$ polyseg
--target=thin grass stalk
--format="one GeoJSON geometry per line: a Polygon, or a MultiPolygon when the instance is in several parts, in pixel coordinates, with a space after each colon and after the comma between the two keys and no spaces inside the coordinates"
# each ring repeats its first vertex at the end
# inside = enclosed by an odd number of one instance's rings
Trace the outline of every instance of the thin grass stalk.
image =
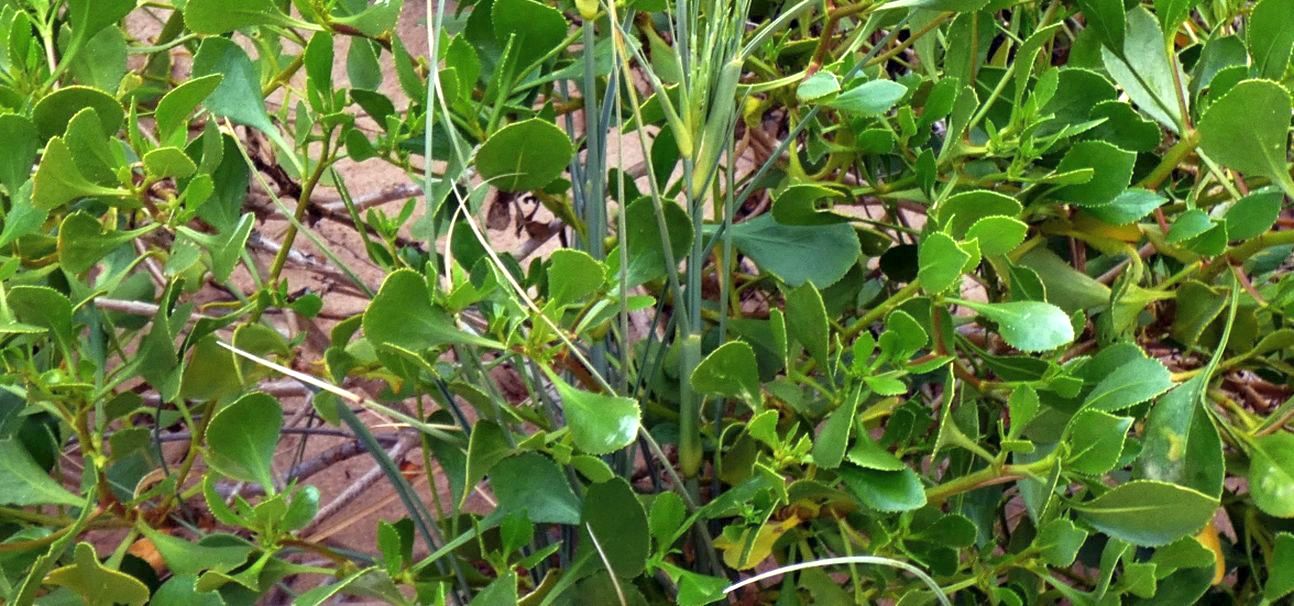
{"type": "MultiPolygon", "coordinates": [[[[812,121],[819,111],[821,106],[816,104],[806,112],[804,116],[791,130],[785,139],[780,142],[773,152],[747,180],[746,184],[735,198],[735,205],[740,206],[757,190],[762,179],[791,144],[812,121]]],[[[845,75],[843,79],[847,80],[857,75],[870,60],[883,48],[892,43],[907,24],[909,16],[905,15],[887,32],[886,36],[866,53],[845,75]]],[[[721,225],[705,246],[706,250],[712,250],[721,240],[727,229],[728,225],[721,225]]]]}

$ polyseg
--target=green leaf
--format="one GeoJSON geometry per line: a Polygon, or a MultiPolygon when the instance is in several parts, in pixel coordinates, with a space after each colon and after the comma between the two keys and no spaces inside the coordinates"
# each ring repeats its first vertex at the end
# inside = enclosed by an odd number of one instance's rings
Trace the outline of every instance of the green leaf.
{"type": "Polygon", "coordinates": [[[1244,241],[1257,237],[1271,228],[1278,218],[1283,200],[1283,195],[1279,190],[1265,189],[1251,193],[1237,201],[1226,213],[1224,217],[1228,238],[1234,241],[1244,241]]]}
{"type": "MultiPolygon", "coordinates": [[[[526,191],[540,189],[563,174],[574,153],[574,149],[566,133],[551,122],[538,118],[534,118],[506,126],[488,137],[477,153],[477,167],[482,177],[495,187],[504,191],[526,191]]],[[[515,0],[532,4],[530,0],[515,0]]]]}
{"type": "Polygon", "coordinates": [[[48,138],[63,133],[74,116],[87,108],[94,109],[104,134],[111,135],[116,133],[125,119],[125,112],[120,102],[109,94],[94,88],[83,86],[69,86],[58,90],[46,96],[39,101],[33,111],[32,118],[42,137],[48,138]]]}
{"type": "Polygon", "coordinates": [[[16,114],[0,114],[0,140],[5,141],[5,153],[0,155],[0,184],[4,185],[11,197],[15,197],[22,185],[31,178],[32,170],[40,143],[40,136],[35,126],[30,120],[16,114]]]}
{"type": "Polygon", "coordinates": [[[1291,100],[1289,92],[1278,83],[1266,80],[1247,80],[1235,85],[1228,93],[1208,107],[1198,125],[1200,136],[1200,148],[1215,161],[1244,173],[1268,177],[1285,189],[1287,194],[1294,191],[1286,162],[1288,135],[1290,126],[1291,100]]]}
{"type": "Polygon", "coordinates": [[[1111,299],[1110,288],[1084,273],[1078,271],[1070,264],[1045,247],[1037,247],[1020,258],[1018,264],[1035,271],[1045,286],[1047,301],[1054,304],[1069,313],[1108,305],[1111,299]]]}
{"type": "Polygon", "coordinates": [[[1004,216],[989,216],[977,221],[966,233],[966,239],[974,239],[978,241],[981,254],[985,256],[993,256],[1006,254],[1012,251],[1025,240],[1028,230],[1027,224],[1015,218],[1004,216]]]}
{"type": "Polygon", "coordinates": [[[222,282],[228,280],[238,262],[255,223],[254,213],[244,213],[236,224],[222,228],[221,232],[217,234],[204,233],[185,226],[179,226],[175,229],[186,238],[199,244],[207,250],[210,256],[210,268],[214,278],[222,282]]]}
{"type": "Polygon", "coordinates": [[[867,507],[882,512],[898,512],[922,508],[927,502],[924,488],[919,477],[915,472],[906,468],[900,471],[883,471],[846,466],[838,470],[848,489],[867,507]]]}
{"type": "Polygon", "coordinates": [[[490,484],[503,512],[525,511],[529,519],[534,523],[579,524],[581,520],[581,507],[579,499],[575,496],[561,471],[553,461],[538,453],[525,453],[499,462],[491,471],[490,484]]]}
{"type": "Polygon", "coordinates": [[[1035,390],[1026,384],[1015,388],[1008,401],[1008,407],[1010,424],[1008,437],[1018,438],[1036,417],[1040,409],[1040,400],[1035,390]]]}
{"type": "Polygon", "coordinates": [[[1082,10],[1087,28],[1095,33],[1103,45],[1115,49],[1121,49],[1125,41],[1125,8],[1122,0],[1078,0],[1077,4],[1082,10]]]}
{"type": "Polygon", "coordinates": [[[1137,6],[1127,13],[1126,36],[1120,53],[1107,47],[1102,47],[1102,56],[1105,67],[1115,82],[1127,92],[1129,97],[1144,112],[1174,132],[1181,132],[1182,115],[1179,107],[1177,83],[1181,83],[1180,93],[1183,98],[1190,99],[1185,90],[1189,79],[1179,70],[1175,78],[1162,31],[1156,18],[1143,7],[1137,6]]]}
{"type": "Polygon", "coordinates": [[[394,30],[403,7],[403,0],[385,0],[371,3],[365,8],[352,15],[342,16],[333,16],[331,20],[333,23],[348,26],[371,38],[377,38],[394,30]]]}
{"type": "Polygon", "coordinates": [[[1105,119],[1104,123],[1097,126],[1090,131],[1090,138],[1103,140],[1123,149],[1136,152],[1152,152],[1162,140],[1161,127],[1155,122],[1145,118],[1129,104],[1123,101],[1109,100],[1101,103],[1092,109],[1091,116],[1093,120],[1105,119]]]}
{"type": "Polygon", "coordinates": [[[472,487],[476,486],[490,471],[495,464],[512,454],[514,449],[509,444],[503,430],[492,421],[480,420],[472,425],[467,454],[466,480],[463,486],[467,488],[459,498],[459,507],[464,505],[472,487]]]}
{"type": "Polygon", "coordinates": [[[43,581],[49,585],[67,587],[82,598],[88,606],[112,606],[116,604],[126,604],[132,606],[141,606],[148,602],[150,594],[148,587],[132,576],[106,567],[101,564],[92,546],[88,543],[77,543],[74,553],[74,563],[51,571],[43,581]]]}
{"type": "Polygon", "coordinates": [[[495,0],[491,14],[495,37],[501,47],[506,45],[510,37],[514,39],[512,52],[520,59],[519,67],[524,67],[536,61],[558,47],[566,36],[568,25],[561,12],[550,6],[531,0],[495,0]]]}
{"type": "Polygon", "coordinates": [[[136,0],[69,0],[67,4],[69,8],[67,16],[72,28],[73,38],[68,44],[67,53],[72,54],[104,30],[120,21],[136,8],[136,0]]]}
{"type": "Polygon", "coordinates": [[[173,573],[179,575],[188,575],[207,570],[227,572],[244,564],[253,550],[252,546],[241,539],[232,535],[209,535],[196,542],[187,540],[144,526],[140,530],[155,546],[173,573]]]}
{"type": "Polygon", "coordinates": [[[513,606],[519,603],[518,596],[516,572],[509,572],[500,576],[476,594],[468,604],[468,606],[513,606]]]}
{"type": "Polygon", "coordinates": [[[39,327],[48,330],[60,345],[67,351],[73,349],[75,338],[73,327],[73,306],[65,295],[49,287],[20,285],[13,287],[9,292],[7,298],[8,307],[19,322],[39,327]]]}
{"type": "Polygon", "coordinates": [[[281,12],[272,0],[189,0],[184,7],[184,19],[188,29],[195,33],[218,35],[249,27],[263,25],[280,25],[289,26],[294,23],[281,12]]]}
{"type": "MultiPolygon", "coordinates": [[[[624,279],[628,288],[667,276],[670,271],[677,272],[677,263],[685,257],[692,240],[691,222],[686,212],[677,204],[668,200],[663,201],[661,206],[667,236],[663,238],[655,213],[654,200],[644,197],[630,203],[625,211],[626,232],[622,239],[628,248],[628,266],[624,279]],[[670,267],[665,254],[665,241],[668,241],[671,255],[675,263],[675,267],[670,267]]],[[[608,254],[609,273],[614,276],[620,276],[620,256],[618,248],[608,254]]]]}
{"type": "Polygon", "coordinates": [[[1226,306],[1227,297],[1213,288],[1196,280],[1188,280],[1179,287],[1176,294],[1177,307],[1171,331],[1173,337],[1188,346],[1196,343],[1205,329],[1215,320],[1226,306]]]}
{"type": "Polygon", "coordinates": [[[1294,0],[1262,0],[1253,5],[1252,12],[1246,22],[1247,43],[1251,56],[1254,73],[1260,77],[1276,80],[1282,80],[1289,65],[1294,47],[1294,0]]]}
{"type": "Polygon", "coordinates": [[[1141,546],[1154,546],[1165,545],[1196,532],[1212,518],[1219,503],[1215,499],[1193,490],[1171,484],[1148,480],[1137,480],[1125,483],[1092,500],[1073,505],[1081,520],[1113,538],[1141,546]]]}
{"type": "Polygon", "coordinates": [[[1018,217],[1022,211],[1022,205],[1015,199],[997,192],[986,190],[975,190],[955,194],[937,205],[934,212],[934,216],[947,233],[955,239],[964,239],[970,228],[981,219],[993,216],[1018,217]]]}
{"type": "Polygon", "coordinates": [[[828,71],[819,71],[802,81],[797,88],[796,94],[798,99],[803,102],[812,102],[840,91],[840,83],[835,74],[828,71]]]}
{"type": "Polygon", "coordinates": [[[34,177],[34,186],[32,196],[33,205],[38,209],[49,211],[59,208],[77,199],[89,197],[124,198],[130,196],[130,192],[123,189],[105,187],[91,182],[81,173],[68,146],[61,137],[54,137],[47,143],[45,151],[34,177]]]}
{"type": "Polygon", "coordinates": [[[1294,591],[1294,534],[1287,532],[1278,532],[1273,542],[1272,554],[1263,596],[1267,600],[1274,602],[1280,599],[1294,591]]]}
{"type": "Polygon", "coordinates": [[[1158,400],[1148,415],[1137,470],[1141,477],[1173,483],[1192,488],[1206,494],[1217,495],[1221,493],[1225,470],[1222,445],[1219,434],[1205,411],[1204,391],[1207,387],[1207,376],[1200,374],[1183,383],[1158,400]]]}
{"type": "Polygon", "coordinates": [[[1085,409],[1078,412],[1071,420],[1066,430],[1066,441],[1071,446],[1066,462],[1066,469],[1079,473],[1094,476],[1102,475],[1114,468],[1122,454],[1125,440],[1133,421],[1131,417],[1115,416],[1097,409],[1085,409]]]}
{"type": "Polygon", "coordinates": [[[786,293],[786,321],[789,336],[797,341],[806,349],[821,368],[828,368],[830,329],[826,310],[820,292],[810,283],[806,283],[786,293]]]}
{"type": "Polygon", "coordinates": [[[735,247],[750,258],[763,270],[773,275],[792,288],[811,282],[819,288],[826,288],[840,281],[856,263],[861,253],[861,246],[853,228],[847,224],[819,226],[795,226],[779,224],[769,213],[731,226],[727,231],[735,247]]]}
{"type": "Polygon", "coordinates": [[[700,393],[735,398],[744,398],[754,406],[760,401],[760,392],[757,360],[753,348],[744,341],[729,341],[713,351],[700,362],[691,374],[690,381],[692,388],[700,393]]]}
{"type": "Polygon", "coordinates": [[[48,505],[82,506],[85,501],[66,489],[35,463],[21,441],[17,439],[2,439],[0,443],[0,504],[21,506],[48,505]]]}
{"type": "Polygon", "coordinates": [[[606,270],[603,265],[584,252],[574,249],[560,249],[552,253],[547,274],[550,300],[560,305],[580,303],[590,296],[598,292],[604,283],[606,270]]]}
{"type": "Polygon", "coordinates": [[[880,471],[899,471],[906,469],[906,465],[897,457],[868,437],[865,432],[860,432],[853,445],[846,454],[847,461],[861,468],[880,471]]]}
{"type": "MultiPolygon", "coordinates": [[[[834,469],[839,467],[845,456],[846,449],[857,412],[860,398],[856,396],[850,398],[829,415],[813,444],[812,456],[815,464],[826,469],[834,469]]],[[[860,441],[866,438],[860,435],[860,441]]]]}
{"type": "Polygon", "coordinates": [[[1127,361],[1104,376],[1088,395],[1083,404],[1083,408],[1110,412],[1119,411],[1149,400],[1165,392],[1173,386],[1170,371],[1158,360],[1147,357],[1137,348],[1139,356],[1127,361]]]}
{"type": "Polygon", "coordinates": [[[173,575],[155,590],[150,603],[154,606],[224,606],[225,602],[218,592],[212,591],[200,592],[196,590],[197,575],[191,574],[187,575],[173,575]]]}
{"type": "Polygon", "coordinates": [[[1142,219],[1167,202],[1167,199],[1154,192],[1139,188],[1129,188],[1118,195],[1111,203],[1097,207],[1088,207],[1083,211],[1105,222],[1114,225],[1127,225],[1142,219]]]}
{"type": "Polygon", "coordinates": [[[1053,194],[1058,199],[1085,207],[1099,207],[1111,203],[1128,188],[1136,161],[1136,154],[1121,149],[1105,141],[1083,141],[1072,146],[1061,161],[1057,169],[1058,174],[1083,169],[1093,169],[1093,177],[1086,183],[1064,186],[1053,194]]]}
{"type": "Polygon", "coordinates": [[[897,82],[882,79],[869,81],[842,93],[826,104],[829,106],[849,114],[864,116],[869,116],[882,114],[888,111],[901,99],[907,94],[907,87],[897,82]]]}
{"type": "Polygon", "coordinates": [[[184,366],[180,391],[182,397],[195,400],[214,400],[237,395],[242,387],[232,352],[221,347],[214,335],[209,335],[199,340],[191,349],[190,358],[184,366]]]}
{"type": "Polygon", "coordinates": [[[687,515],[686,505],[678,494],[673,492],[661,492],[653,498],[648,516],[650,532],[657,545],[658,552],[667,549],[684,528],[687,515]]]}
{"type": "MultiPolygon", "coordinates": [[[[242,48],[229,39],[221,37],[204,38],[193,61],[192,75],[195,79],[219,73],[224,78],[203,103],[211,113],[260,130],[283,150],[292,149],[270,119],[261,92],[259,72],[242,48]]],[[[207,1],[218,4],[217,0],[207,1]]]]}
{"type": "Polygon", "coordinates": [[[168,146],[151,150],[144,156],[143,161],[148,174],[155,178],[170,178],[183,179],[191,176],[197,171],[197,166],[190,157],[177,147],[168,146]]]}
{"type": "Polygon", "coordinates": [[[954,303],[967,307],[997,324],[1002,337],[1011,346],[1024,352],[1037,352],[1051,350],[1072,342],[1075,335],[1068,316],[1059,308],[1048,303],[1032,301],[997,303],[981,303],[953,299],[954,303]]]}
{"type": "Polygon", "coordinates": [[[223,74],[216,73],[205,76],[191,79],[169,91],[158,103],[154,115],[158,130],[159,139],[163,145],[183,145],[187,137],[187,117],[220,86],[223,80],[223,74]]]}
{"type": "Polygon", "coordinates": [[[843,198],[842,193],[837,189],[814,183],[804,183],[790,186],[776,195],[773,204],[773,216],[779,223],[787,225],[824,225],[847,222],[852,219],[818,207],[820,201],[843,198]]]}
{"type": "Polygon", "coordinates": [[[1282,518],[1294,518],[1294,434],[1278,432],[1256,438],[1251,442],[1249,482],[1253,500],[1260,510],[1269,515],[1282,518]]]}
{"type": "Polygon", "coordinates": [[[881,335],[879,340],[880,348],[884,357],[895,362],[907,362],[912,355],[929,343],[929,336],[921,323],[910,314],[900,309],[892,312],[886,317],[886,329],[881,335]]]}
{"type": "Polygon", "coordinates": [[[237,480],[258,483],[269,493],[273,494],[272,466],[275,450],[280,437],[283,421],[282,409],[278,401],[268,394],[258,392],[246,395],[217,411],[210,421],[207,431],[207,462],[209,466],[224,475],[237,480]]]}
{"type": "Polygon", "coordinates": [[[489,347],[498,347],[494,341],[464,332],[457,327],[451,315],[433,304],[424,278],[414,270],[402,269],[388,275],[363,316],[362,325],[365,335],[375,347],[386,343],[415,352],[450,344],[479,345],[489,347]]]}
{"type": "Polygon", "coordinates": [[[677,575],[679,591],[677,597],[677,603],[681,606],[703,606],[726,599],[726,595],[723,590],[731,584],[727,578],[719,578],[695,573],[672,567],[671,575],[677,575]]]}
{"type": "Polygon", "coordinates": [[[1166,33],[1170,34],[1174,33],[1190,13],[1199,0],[1155,0],[1154,7],[1166,33]]]}
{"type": "Polygon", "coordinates": [[[985,7],[989,0],[890,0],[877,8],[877,10],[890,10],[902,8],[917,8],[938,11],[967,12],[975,12],[985,7]]]}
{"type": "Polygon", "coordinates": [[[102,185],[113,185],[119,182],[121,171],[126,164],[119,148],[115,150],[109,144],[111,138],[103,131],[94,109],[86,108],[77,113],[71,120],[63,137],[81,173],[91,182],[102,185]]]}
{"type": "MultiPolygon", "coordinates": [[[[611,481],[590,485],[584,497],[583,520],[585,531],[593,534],[612,572],[620,578],[635,578],[644,571],[650,547],[650,540],[647,516],[632,487],[622,478],[616,478],[611,481]]],[[[593,545],[589,544],[585,547],[592,549],[593,545]]]]}
{"type": "Polygon", "coordinates": [[[604,455],[620,450],[633,442],[639,430],[641,413],[637,401],[631,398],[589,392],[572,387],[554,373],[548,374],[562,400],[562,407],[576,447],[589,454],[604,455]]]}
{"type": "Polygon", "coordinates": [[[133,230],[123,231],[106,231],[98,219],[82,211],[78,211],[67,216],[60,225],[58,235],[59,262],[63,269],[74,274],[79,274],[88,270],[111,251],[127,243],[160,227],[161,223],[153,223],[133,230]]]}
{"type": "Polygon", "coordinates": [[[1063,518],[1056,518],[1043,525],[1034,541],[1034,545],[1039,549],[1043,558],[1048,564],[1060,568],[1068,568],[1073,564],[1078,552],[1088,537],[1088,533],[1084,530],[1079,528],[1070,520],[1063,518]]]}
{"type": "Polygon", "coordinates": [[[950,289],[959,284],[965,267],[971,256],[949,236],[942,232],[931,232],[920,245],[918,253],[918,278],[924,291],[930,294],[938,294],[950,289]]]}

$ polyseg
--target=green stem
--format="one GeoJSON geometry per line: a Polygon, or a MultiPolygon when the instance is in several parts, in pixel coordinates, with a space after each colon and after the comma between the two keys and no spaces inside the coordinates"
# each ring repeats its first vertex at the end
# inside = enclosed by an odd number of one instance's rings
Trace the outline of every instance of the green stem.
{"type": "Polygon", "coordinates": [[[1032,463],[1015,465],[990,466],[927,489],[926,498],[929,503],[936,505],[954,496],[981,488],[1010,482],[1024,478],[1032,477],[1050,470],[1056,461],[1056,454],[1054,453],[1032,463]]]}
{"type": "Polygon", "coordinates": [[[332,136],[331,128],[325,136],[323,142],[323,149],[318,163],[303,185],[293,216],[295,220],[289,224],[280,247],[273,260],[267,282],[272,288],[277,287],[281,273],[291,250],[298,232],[297,226],[304,218],[314,191],[325,172],[331,164],[330,151],[330,144],[332,136]]]}

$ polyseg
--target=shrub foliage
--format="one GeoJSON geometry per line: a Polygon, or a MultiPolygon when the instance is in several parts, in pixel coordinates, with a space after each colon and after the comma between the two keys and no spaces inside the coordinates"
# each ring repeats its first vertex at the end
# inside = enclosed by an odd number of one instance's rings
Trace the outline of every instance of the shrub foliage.
{"type": "Polygon", "coordinates": [[[1294,590],[1293,283],[1290,150],[1294,0],[623,0],[494,0],[418,6],[391,0],[1,0],[0,21],[0,594],[7,603],[180,604],[367,601],[465,604],[818,603],[973,604],[1277,602],[1294,590]],[[407,177],[387,195],[351,195],[357,173],[384,168],[407,177]],[[346,481],[334,464],[354,456],[372,472],[346,481]],[[336,539],[359,515],[368,541],[336,539]]]}

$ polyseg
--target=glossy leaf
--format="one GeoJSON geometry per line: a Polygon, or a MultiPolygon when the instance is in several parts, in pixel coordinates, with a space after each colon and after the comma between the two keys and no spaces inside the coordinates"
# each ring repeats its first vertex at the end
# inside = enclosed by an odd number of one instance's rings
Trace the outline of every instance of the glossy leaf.
{"type": "Polygon", "coordinates": [[[1200,143],[1201,149],[1217,162],[1245,173],[1271,178],[1289,192],[1294,190],[1289,174],[1286,158],[1291,109],[1290,93],[1277,83],[1266,80],[1247,80],[1236,85],[1224,96],[1209,106],[1199,123],[1200,143]]]}
{"type": "Polygon", "coordinates": [[[1127,12],[1126,35],[1121,49],[1101,48],[1104,65],[1113,78],[1141,110],[1174,132],[1181,132],[1182,116],[1178,101],[1178,90],[1184,98],[1188,80],[1179,70],[1175,78],[1173,65],[1167,54],[1163,33],[1156,18],[1145,8],[1139,6],[1127,12]]]}
{"type": "Polygon", "coordinates": [[[1112,415],[1099,409],[1083,409],[1073,417],[1068,426],[1066,439],[1071,449],[1066,462],[1066,468],[1086,475],[1101,475],[1113,469],[1121,456],[1128,431],[1132,427],[1133,418],[1112,415]]]}
{"type": "Polygon", "coordinates": [[[577,448],[589,454],[600,455],[610,454],[627,446],[635,439],[640,426],[640,412],[638,404],[634,399],[584,391],[571,386],[555,375],[549,375],[561,399],[566,420],[577,448]]]}
{"type": "Polygon", "coordinates": [[[949,236],[941,232],[933,232],[921,243],[918,255],[918,276],[923,290],[931,294],[938,294],[950,289],[960,282],[964,268],[971,256],[949,236]]]}
{"type": "Polygon", "coordinates": [[[985,256],[994,256],[1009,253],[1022,243],[1027,235],[1028,226],[1017,219],[1005,216],[990,216],[979,220],[966,231],[966,239],[974,239],[978,241],[980,253],[985,256]]]}
{"type": "Polygon", "coordinates": [[[1093,173],[1091,179],[1084,183],[1063,187],[1054,194],[1058,199],[1085,207],[1099,207],[1112,203],[1129,185],[1136,160],[1136,155],[1103,141],[1086,141],[1074,145],[1060,162],[1057,171],[1062,173],[1082,169],[1091,169],[1093,173]]]}
{"type": "Polygon", "coordinates": [[[980,303],[961,300],[953,300],[958,304],[967,307],[996,324],[1004,340],[1011,346],[1026,352],[1033,352],[1051,350],[1067,344],[1074,340],[1073,327],[1065,313],[1055,306],[1048,303],[1028,301],[1001,303],[980,303]]]}
{"type": "Polygon", "coordinates": [[[1275,537],[1272,556],[1263,596],[1266,600],[1275,601],[1280,599],[1294,591],[1294,534],[1286,532],[1278,532],[1275,537]]]}
{"type": "Polygon", "coordinates": [[[1294,51],[1294,3],[1289,0],[1262,0],[1254,4],[1246,30],[1246,41],[1253,59],[1254,71],[1258,76],[1275,80],[1282,79],[1291,60],[1291,55],[1294,51]]]}
{"type": "Polygon", "coordinates": [[[1196,532],[1212,518],[1218,503],[1215,499],[1193,490],[1166,483],[1147,480],[1138,480],[1122,484],[1096,498],[1073,506],[1081,520],[1111,537],[1141,546],[1155,546],[1164,545],[1196,532]]]}
{"type": "Polygon", "coordinates": [[[846,466],[838,470],[848,489],[867,507],[882,512],[894,512],[918,509],[926,504],[925,491],[918,476],[909,469],[898,471],[881,471],[846,466]]]}
{"type": "Polygon", "coordinates": [[[1151,399],[1170,389],[1173,385],[1170,371],[1158,360],[1147,357],[1143,354],[1127,360],[1117,368],[1104,375],[1084,400],[1083,407],[1108,412],[1117,412],[1151,399]]]}
{"type": "Polygon", "coordinates": [[[1284,518],[1294,518],[1294,434],[1279,432],[1254,439],[1251,444],[1250,461],[1250,488],[1254,501],[1258,508],[1269,515],[1284,518]]]}
{"type": "Polygon", "coordinates": [[[889,80],[872,80],[842,92],[826,104],[847,114],[866,116],[882,114],[888,111],[901,99],[907,94],[907,87],[900,83],[889,80]]]}

